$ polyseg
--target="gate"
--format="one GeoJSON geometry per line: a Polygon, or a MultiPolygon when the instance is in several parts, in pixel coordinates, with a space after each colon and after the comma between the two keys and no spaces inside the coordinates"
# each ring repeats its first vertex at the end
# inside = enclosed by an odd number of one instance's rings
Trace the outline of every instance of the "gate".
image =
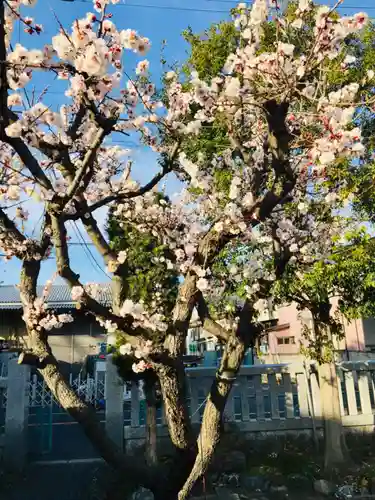
{"type": "MultiPolygon", "coordinates": [[[[52,395],[42,378],[35,374],[31,377],[29,392],[29,414],[28,419],[29,459],[34,460],[63,460],[97,458],[97,454],[81,428],[59,404],[52,395]]],[[[104,425],[105,416],[103,407],[105,382],[104,377],[96,379],[70,376],[70,384],[87,403],[92,404],[98,413],[98,417],[104,425]]]]}

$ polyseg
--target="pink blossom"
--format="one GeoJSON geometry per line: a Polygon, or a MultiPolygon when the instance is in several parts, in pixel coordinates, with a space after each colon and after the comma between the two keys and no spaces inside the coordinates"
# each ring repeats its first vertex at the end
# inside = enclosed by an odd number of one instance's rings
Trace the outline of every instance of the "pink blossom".
{"type": "Polygon", "coordinates": [[[7,97],[7,102],[8,106],[18,106],[22,105],[22,98],[19,94],[15,93],[12,94],[7,97]]]}
{"type": "Polygon", "coordinates": [[[143,372],[151,366],[143,360],[141,360],[137,363],[133,363],[132,368],[132,370],[136,373],[141,373],[143,372]]]}

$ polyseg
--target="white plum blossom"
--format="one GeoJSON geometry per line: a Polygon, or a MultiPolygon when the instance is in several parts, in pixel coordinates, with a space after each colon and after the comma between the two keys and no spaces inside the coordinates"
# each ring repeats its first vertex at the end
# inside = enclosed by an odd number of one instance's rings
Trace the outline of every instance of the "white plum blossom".
{"type": "Polygon", "coordinates": [[[75,301],[80,302],[82,299],[84,294],[84,290],[82,286],[73,286],[71,290],[71,296],[73,301],[75,301]]]}
{"type": "Polygon", "coordinates": [[[165,79],[168,81],[174,80],[175,79],[177,75],[176,74],[174,71],[168,71],[165,75],[165,79]]]}
{"type": "Polygon", "coordinates": [[[106,321],[101,320],[98,316],[97,320],[105,329],[110,334],[115,332],[119,329],[118,328],[117,324],[110,320],[104,320],[106,321]]]}
{"type": "Polygon", "coordinates": [[[230,78],[226,86],[225,92],[228,97],[234,98],[238,98],[239,96],[241,86],[239,80],[240,79],[232,77],[234,78],[230,78]]]}
{"type": "Polygon", "coordinates": [[[147,60],[143,60],[138,63],[136,70],[136,74],[142,76],[147,75],[149,68],[149,61],[147,60]]]}
{"type": "Polygon", "coordinates": [[[120,312],[121,316],[124,316],[132,313],[135,307],[135,305],[132,300],[128,299],[126,299],[123,304],[120,312]]]}
{"type": "Polygon", "coordinates": [[[209,283],[207,279],[205,278],[199,278],[197,281],[196,285],[199,290],[204,291],[208,289],[209,287],[209,283]]]}
{"type": "Polygon", "coordinates": [[[291,56],[293,56],[294,51],[295,47],[293,44],[289,44],[280,42],[278,42],[277,51],[280,55],[291,56]]]}
{"type": "Polygon", "coordinates": [[[116,344],[116,340],[117,340],[115,335],[112,334],[107,336],[107,344],[110,346],[114,346],[116,344]]]}
{"type": "Polygon", "coordinates": [[[132,351],[132,345],[129,343],[125,343],[127,344],[122,344],[119,348],[119,353],[123,356],[131,355],[132,351]]]}
{"type": "Polygon", "coordinates": [[[22,123],[19,121],[17,121],[13,123],[5,128],[5,131],[8,137],[21,137],[22,133],[22,123]]]}
{"type": "Polygon", "coordinates": [[[126,262],[127,256],[127,251],[125,250],[119,251],[117,259],[118,263],[123,264],[126,262]]]}
{"type": "Polygon", "coordinates": [[[72,315],[67,313],[65,313],[57,316],[58,321],[61,323],[70,323],[74,321],[74,319],[72,315]]]}

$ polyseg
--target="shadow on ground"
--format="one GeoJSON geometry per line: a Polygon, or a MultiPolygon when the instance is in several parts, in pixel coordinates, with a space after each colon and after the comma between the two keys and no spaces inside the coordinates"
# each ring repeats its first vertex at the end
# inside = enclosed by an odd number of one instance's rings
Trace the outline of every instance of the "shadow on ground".
{"type": "Polygon", "coordinates": [[[103,500],[103,491],[102,487],[108,477],[109,472],[104,465],[96,464],[90,464],[70,464],[48,465],[34,465],[29,467],[21,477],[19,475],[16,477],[5,473],[1,479],[0,484],[0,496],[1,500],[103,500]]]}

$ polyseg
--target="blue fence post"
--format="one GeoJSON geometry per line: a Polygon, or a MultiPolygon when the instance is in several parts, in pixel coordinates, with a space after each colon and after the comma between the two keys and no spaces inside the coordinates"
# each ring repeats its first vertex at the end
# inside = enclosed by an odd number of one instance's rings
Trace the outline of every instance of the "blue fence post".
{"type": "Polygon", "coordinates": [[[14,470],[22,470],[26,464],[27,452],[28,452],[27,441],[28,417],[30,367],[18,364],[16,359],[10,359],[8,365],[7,396],[7,402],[5,422],[4,451],[4,458],[6,466],[14,470]]]}

